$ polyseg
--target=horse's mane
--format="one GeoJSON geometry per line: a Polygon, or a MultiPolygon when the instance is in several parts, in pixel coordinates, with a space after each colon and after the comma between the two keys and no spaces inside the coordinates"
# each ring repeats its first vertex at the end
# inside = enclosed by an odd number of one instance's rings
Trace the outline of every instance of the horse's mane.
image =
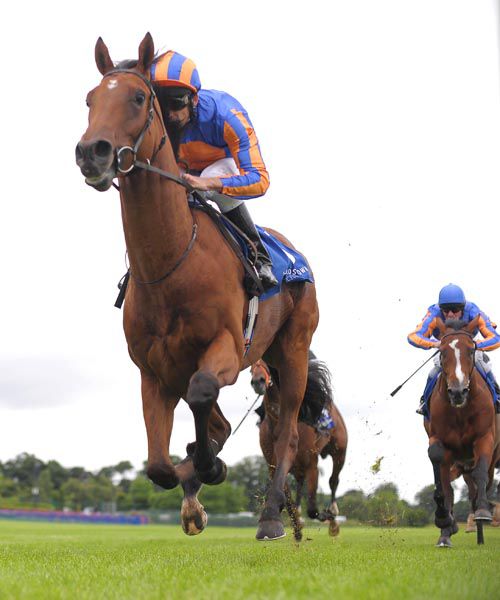
{"type": "Polygon", "coordinates": [[[459,319],[447,319],[445,322],[445,326],[448,328],[458,331],[464,328],[467,323],[466,321],[459,319]]]}

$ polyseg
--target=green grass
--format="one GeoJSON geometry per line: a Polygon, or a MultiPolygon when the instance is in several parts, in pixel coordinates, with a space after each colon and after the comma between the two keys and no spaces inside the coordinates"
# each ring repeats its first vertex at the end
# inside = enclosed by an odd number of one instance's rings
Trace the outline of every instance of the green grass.
{"type": "Polygon", "coordinates": [[[298,546],[290,534],[282,540],[262,543],[254,540],[255,530],[210,527],[200,536],[187,538],[177,526],[122,526],[57,524],[0,521],[0,599],[20,598],[137,599],[189,598],[206,600],[213,598],[262,598],[409,599],[425,598],[489,600],[500,597],[500,529],[485,528],[486,545],[477,547],[474,533],[466,535],[462,529],[453,539],[454,549],[438,549],[434,547],[439,533],[436,528],[410,529],[343,528],[338,539],[329,538],[325,528],[309,528],[305,530],[304,541],[298,546]]]}

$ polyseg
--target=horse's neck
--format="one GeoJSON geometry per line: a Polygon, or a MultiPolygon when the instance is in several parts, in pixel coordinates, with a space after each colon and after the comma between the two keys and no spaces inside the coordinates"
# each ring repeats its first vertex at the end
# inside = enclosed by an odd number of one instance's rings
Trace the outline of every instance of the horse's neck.
{"type": "MultiPolygon", "coordinates": [[[[192,233],[193,220],[187,204],[185,189],[176,183],[144,170],[139,170],[121,181],[120,186],[122,217],[125,237],[131,272],[138,279],[148,281],[160,278],[174,266],[188,246],[192,233]]],[[[169,173],[177,174],[177,169],[170,148],[168,147],[159,153],[155,165],[169,173]]]]}

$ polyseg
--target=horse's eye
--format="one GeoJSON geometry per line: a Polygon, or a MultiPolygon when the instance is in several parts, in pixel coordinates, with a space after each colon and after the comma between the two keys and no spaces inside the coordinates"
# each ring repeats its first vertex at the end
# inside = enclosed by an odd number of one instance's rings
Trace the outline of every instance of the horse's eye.
{"type": "Polygon", "coordinates": [[[145,94],[143,91],[140,91],[136,92],[134,100],[140,106],[144,103],[145,99],[145,94]]]}

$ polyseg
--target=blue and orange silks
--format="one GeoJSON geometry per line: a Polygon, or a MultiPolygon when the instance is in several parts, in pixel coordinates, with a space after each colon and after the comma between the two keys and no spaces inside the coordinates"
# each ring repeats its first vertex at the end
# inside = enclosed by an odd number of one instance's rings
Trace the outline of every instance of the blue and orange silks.
{"type": "MultiPolygon", "coordinates": [[[[484,339],[477,343],[477,350],[489,351],[500,347],[500,336],[496,330],[496,324],[492,322],[486,314],[479,309],[477,305],[471,302],[466,302],[463,312],[462,320],[467,323],[471,321],[479,314],[479,319],[478,326],[473,333],[474,338],[479,331],[484,339]]],[[[408,335],[408,342],[413,346],[424,349],[429,349],[435,347],[435,342],[439,340],[439,331],[437,327],[437,318],[444,320],[442,312],[437,303],[428,308],[427,313],[422,321],[413,332],[408,335]]]]}
{"type": "Polygon", "coordinates": [[[200,172],[219,159],[233,157],[240,174],[220,178],[223,186],[222,193],[229,196],[243,200],[261,196],[266,192],[269,186],[269,177],[260,150],[258,140],[247,112],[237,100],[228,94],[220,91],[202,89],[199,93],[196,118],[187,125],[183,132],[179,148],[179,160],[187,164],[190,170],[200,172]]]}

